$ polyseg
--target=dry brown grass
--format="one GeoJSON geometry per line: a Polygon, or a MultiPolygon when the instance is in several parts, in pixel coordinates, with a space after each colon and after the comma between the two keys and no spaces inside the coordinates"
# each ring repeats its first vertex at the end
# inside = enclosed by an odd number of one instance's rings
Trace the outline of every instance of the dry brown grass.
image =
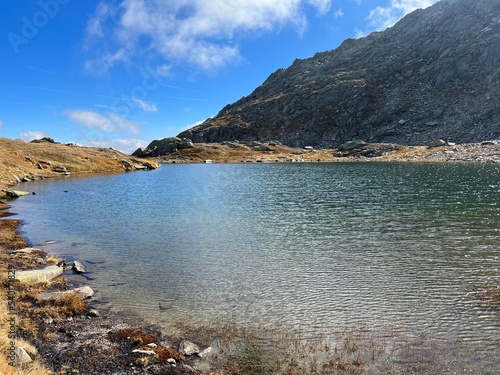
{"type": "Polygon", "coordinates": [[[115,150],[107,148],[73,147],[60,144],[44,143],[27,143],[23,141],[0,138],[0,190],[13,185],[21,179],[27,176],[29,179],[54,177],[61,176],[61,173],[53,172],[52,168],[56,166],[64,166],[71,174],[96,173],[104,173],[123,172],[125,169],[121,161],[126,160],[132,165],[136,164],[130,156],[115,150]]]}
{"type": "Polygon", "coordinates": [[[143,330],[139,329],[125,328],[127,329],[122,329],[115,332],[110,333],[110,336],[115,339],[122,340],[126,340],[137,345],[147,345],[153,343],[158,345],[159,339],[156,335],[144,332],[143,330]]]}
{"type": "Polygon", "coordinates": [[[21,223],[19,220],[7,219],[2,219],[0,222],[0,247],[7,249],[20,249],[28,246],[28,242],[23,238],[19,236],[18,227],[21,223]]]}
{"type": "Polygon", "coordinates": [[[176,360],[177,361],[183,361],[185,358],[181,353],[174,349],[166,347],[161,347],[155,350],[156,355],[155,358],[160,362],[165,362],[169,359],[172,358],[176,360]]]}

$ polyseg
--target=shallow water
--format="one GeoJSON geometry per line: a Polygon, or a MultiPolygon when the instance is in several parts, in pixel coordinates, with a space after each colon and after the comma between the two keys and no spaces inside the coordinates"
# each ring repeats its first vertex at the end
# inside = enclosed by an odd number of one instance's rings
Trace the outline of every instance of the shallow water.
{"type": "Polygon", "coordinates": [[[25,222],[24,234],[35,244],[56,238],[57,244],[46,246],[47,250],[84,263],[92,280],[85,281],[97,291],[97,299],[110,300],[114,309],[134,311],[143,317],[168,327],[180,319],[196,323],[230,322],[249,327],[274,327],[297,331],[308,337],[362,326],[375,330],[402,332],[410,337],[424,334],[437,339],[500,342],[500,315],[480,305],[477,288],[487,283],[500,282],[500,167],[493,165],[367,163],[340,164],[164,165],[157,171],[24,183],[20,188],[38,193],[16,200],[12,207],[25,222]]]}

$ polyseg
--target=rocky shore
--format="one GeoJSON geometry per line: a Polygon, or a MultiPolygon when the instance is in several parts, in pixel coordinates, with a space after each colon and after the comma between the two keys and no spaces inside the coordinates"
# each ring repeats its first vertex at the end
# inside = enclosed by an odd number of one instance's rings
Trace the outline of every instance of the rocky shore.
{"type": "MultiPolygon", "coordinates": [[[[166,374],[191,374],[202,373],[196,367],[210,367],[202,361],[212,352],[210,347],[201,348],[188,340],[165,337],[157,327],[144,325],[138,318],[113,313],[92,298],[94,293],[90,286],[76,287],[63,276],[69,273],[84,274],[85,270],[81,262],[75,261],[70,264],[55,259],[40,248],[28,247],[26,241],[17,234],[19,222],[3,218],[1,224],[10,223],[9,228],[2,226],[2,239],[10,231],[10,240],[3,241],[0,255],[2,262],[2,279],[8,305],[5,315],[14,317],[9,336],[12,352],[7,353],[8,366],[12,367],[10,372],[4,367],[1,372],[6,374],[29,370],[32,362],[45,367],[49,373],[80,374],[141,374],[145,373],[166,374]]],[[[8,210],[8,204],[2,204],[3,211],[8,210]]]]}
{"type": "Polygon", "coordinates": [[[334,149],[318,149],[311,146],[296,148],[286,146],[277,141],[273,141],[264,143],[255,141],[247,142],[231,141],[219,143],[194,143],[189,140],[176,137],[172,137],[154,141],[147,147],[136,150],[133,155],[163,163],[276,163],[376,161],[427,162],[473,162],[496,163],[500,162],[500,140],[495,140],[466,144],[457,144],[450,141],[438,139],[426,145],[416,146],[406,146],[397,144],[381,143],[373,143],[357,140],[349,141],[334,149]]]}

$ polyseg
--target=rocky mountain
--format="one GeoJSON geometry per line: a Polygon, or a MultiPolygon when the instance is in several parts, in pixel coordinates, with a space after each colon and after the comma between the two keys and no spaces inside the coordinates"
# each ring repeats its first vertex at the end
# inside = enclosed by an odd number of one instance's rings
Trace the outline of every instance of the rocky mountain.
{"type": "Polygon", "coordinates": [[[288,69],[279,69],[249,95],[225,107],[214,117],[197,126],[179,134],[179,138],[189,138],[195,142],[250,141],[262,141],[277,140],[286,145],[297,146],[335,147],[351,139],[412,145],[421,144],[440,138],[456,142],[473,142],[500,138],[500,0],[443,0],[426,9],[413,11],[388,30],[373,33],[363,39],[347,39],[335,50],[319,53],[311,58],[296,61],[288,69]]]}

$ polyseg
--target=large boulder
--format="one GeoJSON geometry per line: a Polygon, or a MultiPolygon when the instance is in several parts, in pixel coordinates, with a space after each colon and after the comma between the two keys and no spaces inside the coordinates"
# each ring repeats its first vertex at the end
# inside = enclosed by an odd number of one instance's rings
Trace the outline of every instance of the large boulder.
{"type": "Polygon", "coordinates": [[[176,152],[177,150],[190,148],[194,147],[192,142],[189,138],[169,137],[159,140],[155,140],[150,143],[146,148],[140,148],[135,151],[132,155],[136,157],[155,157],[176,152]]]}

